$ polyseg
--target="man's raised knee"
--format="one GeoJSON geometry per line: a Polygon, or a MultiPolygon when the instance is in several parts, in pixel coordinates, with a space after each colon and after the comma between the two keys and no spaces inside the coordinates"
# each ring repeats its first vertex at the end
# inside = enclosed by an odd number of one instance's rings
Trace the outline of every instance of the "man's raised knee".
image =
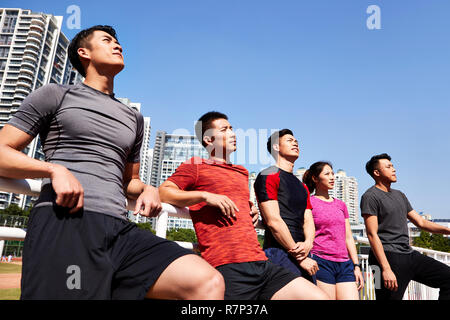
{"type": "Polygon", "coordinates": [[[213,270],[205,276],[205,278],[200,282],[196,288],[196,293],[197,299],[216,300],[220,300],[224,299],[225,284],[223,276],[217,270],[213,270]]]}

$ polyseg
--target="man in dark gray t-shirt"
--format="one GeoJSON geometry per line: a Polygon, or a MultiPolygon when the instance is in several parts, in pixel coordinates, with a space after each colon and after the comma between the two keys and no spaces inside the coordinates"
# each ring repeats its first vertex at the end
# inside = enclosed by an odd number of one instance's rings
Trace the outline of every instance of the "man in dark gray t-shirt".
{"type": "Polygon", "coordinates": [[[391,161],[391,157],[386,154],[380,154],[372,157],[366,164],[366,170],[376,183],[364,193],[361,199],[361,213],[364,219],[371,248],[369,255],[369,263],[380,267],[382,272],[383,284],[382,288],[376,288],[376,300],[397,300],[402,299],[409,282],[413,280],[435,288],[440,288],[439,299],[450,300],[450,267],[434,259],[421,254],[410,247],[407,223],[408,219],[418,227],[429,232],[435,233],[450,234],[450,229],[422,218],[412,207],[406,196],[400,191],[391,188],[391,184],[397,181],[396,172],[391,161]]]}
{"type": "Polygon", "coordinates": [[[221,274],[200,257],[171,241],[157,237],[150,232],[139,228],[125,218],[127,197],[136,200],[135,215],[139,212],[145,216],[155,216],[162,209],[158,189],[146,185],[139,179],[140,153],[143,135],[143,116],[114,99],[114,78],[124,67],[122,51],[114,29],[108,26],[95,26],[78,32],[68,47],[70,62],[85,78],[83,83],[73,86],[50,84],[37,89],[27,97],[9,122],[0,132],[0,176],[16,179],[43,178],[43,187],[39,198],[31,212],[24,245],[21,285],[21,299],[139,299],[145,298],[172,299],[224,299],[224,283],[221,274]],[[40,136],[46,161],[33,159],[20,152],[36,135],[40,136]],[[189,277],[184,276],[189,269],[189,277]]]}
{"type": "Polygon", "coordinates": [[[400,191],[391,188],[388,192],[382,190],[375,186],[371,186],[363,195],[361,199],[361,213],[377,216],[378,222],[378,235],[385,251],[404,253],[409,253],[413,250],[409,243],[409,236],[407,224],[407,216],[413,209],[405,195],[400,191]]]}

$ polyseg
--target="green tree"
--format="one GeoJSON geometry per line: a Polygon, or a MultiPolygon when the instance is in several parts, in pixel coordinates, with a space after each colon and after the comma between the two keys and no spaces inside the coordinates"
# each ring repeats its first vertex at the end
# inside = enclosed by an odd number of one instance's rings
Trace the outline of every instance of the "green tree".
{"type": "Polygon", "coordinates": [[[262,249],[263,247],[264,241],[264,237],[263,235],[259,235],[257,236],[258,240],[258,241],[260,245],[262,249]]]}
{"type": "Polygon", "coordinates": [[[450,239],[446,238],[441,234],[434,234],[433,233],[431,243],[433,251],[434,250],[446,252],[450,252],[450,239]]]}
{"type": "Polygon", "coordinates": [[[6,215],[19,216],[24,216],[26,215],[24,211],[16,204],[11,204],[5,209],[4,209],[2,213],[6,215]]]}
{"type": "Polygon", "coordinates": [[[166,237],[168,240],[177,241],[189,242],[194,243],[198,242],[196,235],[194,230],[190,229],[171,229],[167,231],[166,237]]]}
{"type": "Polygon", "coordinates": [[[431,249],[432,247],[432,238],[431,234],[427,232],[422,230],[419,237],[414,238],[413,243],[413,245],[418,247],[431,249]]]}

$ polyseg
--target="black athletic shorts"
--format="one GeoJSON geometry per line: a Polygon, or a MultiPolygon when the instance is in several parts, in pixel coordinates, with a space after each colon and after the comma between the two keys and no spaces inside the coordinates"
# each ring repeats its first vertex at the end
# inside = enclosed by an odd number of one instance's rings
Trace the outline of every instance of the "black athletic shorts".
{"type": "Polygon", "coordinates": [[[268,261],[259,261],[227,264],[219,266],[216,269],[221,273],[224,278],[225,284],[225,300],[270,300],[274,294],[290,282],[299,276],[294,274],[283,267],[274,264],[268,261]]]}
{"type": "Polygon", "coordinates": [[[181,256],[194,253],[183,248],[174,242],[162,239],[126,220],[95,212],[80,211],[74,214],[69,214],[67,209],[56,206],[45,206],[32,209],[24,245],[21,287],[21,299],[144,299],[147,292],[170,263],[181,256]]]}

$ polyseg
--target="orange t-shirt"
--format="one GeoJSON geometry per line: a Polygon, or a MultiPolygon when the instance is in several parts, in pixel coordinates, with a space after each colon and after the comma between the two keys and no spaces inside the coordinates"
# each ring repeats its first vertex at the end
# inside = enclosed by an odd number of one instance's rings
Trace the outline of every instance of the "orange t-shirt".
{"type": "Polygon", "coordinates": [[[194,157],[181,164],[176,171],[168,180],[174,183],[181,189],[187,191],[205,191],[217,194],[225,195],[235,203],[239,210],[236,214],[236,219],[231,219],[230,223],[226,222],[220,208],[208,206],[204,201],[190,207],[190,213],[197,236],[202,257],[214,267],[231,263],[238,263],[254,261],[264,261],[268,259],[259,244],[250,213],[248,178],[248,171],[242,166],[216,162],[209,160],[194,157]]]}

